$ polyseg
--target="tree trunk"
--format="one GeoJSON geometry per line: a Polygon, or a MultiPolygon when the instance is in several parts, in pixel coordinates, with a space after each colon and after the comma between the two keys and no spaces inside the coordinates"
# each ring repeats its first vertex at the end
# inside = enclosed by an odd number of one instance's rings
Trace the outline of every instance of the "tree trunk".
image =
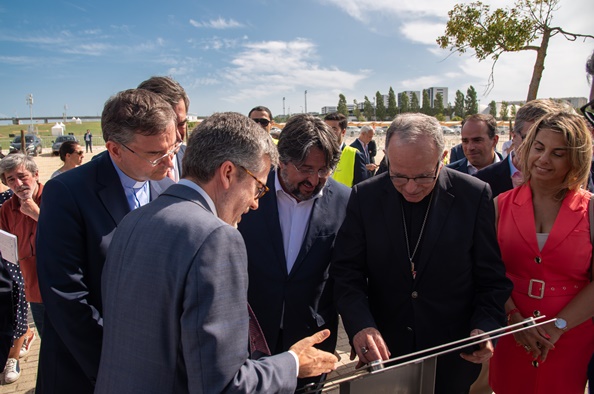
{"type": "Polygon", "coordinates": [[[534,65],[532,77],[529,87],[527,98],[527,102],[536,99],[540,83],[544,69],[544,64],[550,38],[551,31],[545,26],[543,33],[541,44],[537,52],[537,57],[534,65]]]}

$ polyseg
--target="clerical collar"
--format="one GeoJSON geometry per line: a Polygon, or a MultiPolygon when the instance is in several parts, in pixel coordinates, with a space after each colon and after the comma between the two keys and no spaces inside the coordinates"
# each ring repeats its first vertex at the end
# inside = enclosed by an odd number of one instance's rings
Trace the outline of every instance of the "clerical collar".
{"type": "Polygon", "coordinates": [[[124,188],[137,189],[139,189],[145,186],[148,181],[138,181],[128,176],[123,172],[119,168],[110,156],[110,160],[111,160],[117,173],[121,183],[124,188]]]}

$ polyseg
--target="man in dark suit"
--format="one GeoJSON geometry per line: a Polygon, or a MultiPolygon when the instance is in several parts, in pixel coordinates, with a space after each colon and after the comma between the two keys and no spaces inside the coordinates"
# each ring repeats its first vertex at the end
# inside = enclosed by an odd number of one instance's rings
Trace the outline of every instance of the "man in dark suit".
{"type": "Polygon", "coordinates": [[[458,144],[452,147],[449,153],[449,163],[447,164],[451,164],[455,162],[465,158],[464,152],[461,143],[458,144]]]}
{"type": "MultiPolygon", "coordinates": [[[[389,166],[388,172],[354,187],[348,204],[346,218],[337,236],[330,272],[335,282],[335,299],[347,333],[361,364],[411,353],[501,327],[505,322],[504,302],[508,299],[512,285],[506,277],[495,234],[494,207],[488,185],[467,175],[443,167],[444,140],[441,128],[435,118],[420,114],[406,114],[396,117],[387,132],[386,152],[389,166]]],[[[487,341],[478,350],[468,349],[461,353],[451,353],[438,358],[435,393],[466,393],[481,369],[480,363],[492,357],[493,345],[487,341]]]]}
{"type": "MultiPolygon", "coordinates": [[[[327,124],[313,116],[300,114],[290,118],[283,129],[278,144],[280,159],[279,169],[269,172],[267,186],[272,191],[260,200],[260,208],[245,215],[238,227],[245,241],[248,254],[249,288],[248,299],[258,319],[273,355],[285,351],[298,339],[312,335],[320,329],[328,328],[332,333],[331,337],[318,347],[333,354],[336,346],[338,317],[333,301],[332,286],[328,279],[328,270],[335,236],[343,220],[350,189],[329,177],[340,157],[340,147],[338,139],[327,124]]],[[[299,387],[311,382],[304,380],[297,383],[299,387]]]]}
{"type": "Polygon", "coordinates": [[[360,151],[363,155],[365,163],[365,166],[368,172],[367,177],[368,179],[378,167],[377,165],[371,162],[371,157],[369,149],[369,144],[372,140],[374,136],[374,129],[370,126],[366,125],[361,127],[359,136],[350,146],[355,148],[360,151]]]}
{"type": "Polygon", "coordinates": [[[334,369],[335,356],[313,348],[313,344],[320,342],[329,335],[329,331],[322,331],[291,346],[291,351],[258,360],[248,360],[247,258],[244,242],[235,227],[247,211],[258,208],[258,201],[268,190],[261,181],[278,161],[278,153],[269,135],[246,116],[235,113],[213,114],[200,124],[190,138],[183,169],[184,178],[166,191],[155,201],[129,214],[119,225],[109,249],[102,280],[104,315],[104,340],[99,376],[95,393],[236,393],[290,393],[294,391],[297,376],[317,375],[334,369]]]}
{"type": "Polygon", "coordinates": [[[455,162],[450,162],[447,167],[469,174],[474,175],[477,171],[501,160],[501,155],[496,150],[499,137],[496,133],[497,125],[495,118],[491,115],[476,114],[467,117],[462,123],[461,136],[463,149],[465,157],[455,162]]]}
{"type": "Polygon", "coordinates": [[[325,123],[329,125],[339,139],[341,154],[340,159],[331,177],[338,182],[350,187],[368,178],[368,172],[366,166],[364,155],[357,149],[347,145],[344,141],[346,134],[346,129],[348,125],[348,120],[346,116],[339,112],[333,112],[326,115],[324,119],[325,123]]]}
{"type": "Polygon", "coordinates": [[[187,122],[187,113],[189,109],[190,100],[182,86],[170,77],[153,76],[139,84],[138,89],[143,89],[151,91],[158,94],[171,105],[176,114],[177,120],[177,130],[182,144],[177,152],[173,161],[174,166],[167,176],[176,182],[181,178],[183,156],[185,152],[186,146],[183,142],[186,140],[187,122]]]}
{"type": "Polygon", "coordinates": [[[99,365],[103,327],[100,283],[105,256],[115,228],[127,213],[157,197],[163,190],[157,182],[165,177],[172,165],[172,160],[180,145],[176,130],[176,116],[170,105],[156,94],[142,89],[133,89],[118,93],[106,102],[102,115],[102,129],[107,151],[96,159],[49,181],[44,190],[37,231],[37,267],[42,298],[46,308],[43,342],[41,346],[37,386],[37,393],[93,393],[99,365]]]}

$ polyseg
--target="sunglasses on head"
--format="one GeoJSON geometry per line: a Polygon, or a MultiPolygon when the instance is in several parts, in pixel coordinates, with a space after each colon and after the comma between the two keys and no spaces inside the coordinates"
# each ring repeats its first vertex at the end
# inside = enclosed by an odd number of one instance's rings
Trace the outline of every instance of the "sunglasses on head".
{"type": "Polygon", "coordinates": [[[261,124],[262,126],[266,127],[270,124],[270,120],[263,118],[253,118],[252,120],[256,122],[257,123],[261,124]]]}

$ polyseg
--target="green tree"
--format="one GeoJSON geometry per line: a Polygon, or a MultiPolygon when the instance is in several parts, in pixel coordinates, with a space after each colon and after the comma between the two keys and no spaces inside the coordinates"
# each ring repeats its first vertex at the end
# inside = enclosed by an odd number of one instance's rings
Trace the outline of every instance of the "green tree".
{"type": "Polygon", "coordinates": [[[491,115],[496,118],[497,116],[497,106],[495,101],[493,99],[489,104],[489,111],[490,115],[491,115]]]}
{"type": "Polygon", "coordinates": [[[511,112],[511,118],[514,119],[515,119],[517,112],[517,108],[515,104],[512,104],[510,112],[511,112]]]}
{"type": "Polygon", "coordinates": [[[422,92],[422,104],[420,112],[424,114],[431,115],[432,111],[430,104],[428,89],[424,89],[422,92]]]}
{"type": "Polygon", "coordinates": [[[337,112],[344,114],[348,119],[349,113],[347,105],[346,97],[341,93],[340,95],[339,93],[339,100],[337,108],[337,112]]]}
{"type": "Polygon", "coordinates": [[[500,111],[500,116],[501,120],[506,121],[509,119],[508,110],[508,102],[504,101],[502,101],[500,111]]]}
{"type": "Polygon", "coordinates": [[[403,113],[410,112],[410,108],[409,110],[410,105],[409,101],[409,97],[407,93],[401,93],[399,96],[399,103],[400,113],[403,113]]]}
{"type": "Polygon", "coordinates": [[[476,91],[472,85],[468,88],[466,95],[464,108],[465,116],[476,114],[478,113],[478,106],[477,95],[476,91]]]}
{"type": "Polygon", "coordinates": [[[459,90],[457,90],[454,105],[454,114],[455,116],[460,118],[464,118],[465,113],[464,109],[465,103],[465,97],[463,93],[459,90]]]}
{"type": "Polygon", "coordinates": [[[413,92],[411,99],[410,106],[410,112],[419,112],[420,110],[419,98],[418,98],[417,94],[413,92]]]}
{"type": "Polygon", "coordinates": [[[536,58],[527,96],[527,101],[536,99],[544,68],[544,64],[550,39],[559,34],[574,42],[577,38],[594,39],[593,35],[567,32],[561,27],[552,25],[553,13],[557,11],[560,0],[517,0],[513,8],[498,8],[491,12],[490,6],[479,1],[466,4],[457,4],[448,13],[449,18],[444,35],[437,38],[437,42],[441,48],[463,53],[472,48],[479,62],[490,57],[493,61],[491,73],[489,77],[487,91],[494,86],[494,68],[500,56],[506,52],[516,52],[529,50],[536,51],[536,58]],[[540,45],[532,44],[540,38],[540,45]]]}
{"type": "Polygon", "coordinates": [[[359,108],[359,107],[358,103],[356,99],[353,100],[354,105],[353,116],[359,121],[364,120],[364,119],[359,108]]]}
{"type": "Polygon", "coordinates": [[[371,121],[373,119],[374,113],[374,108],[369,99],[366,95],[364,98],[364,100],[363,115],[367,121],[371,121]]]}
{"type": "Polygon", "coordinates": [[[394,91],[392,87],[390,87],[388,97],[388,107],[386,112],[389,119],[391,120],[396,116],[398,112],[398,108],[394,91]]]}
{"type": "Polygon", "coordinates": [[[440,92],[435,95],[434,104],[434,112],[436,115],[440,115],[444,116],[444,111],[443,96],[440,92]]]}
{"type": "Polygon", "coordinates": [[[376,120],[382,121],[385,120],[386,114],[386,109],[383,96],[378,90],[376,93],[376,112],[375,116],[376,120]]]}

